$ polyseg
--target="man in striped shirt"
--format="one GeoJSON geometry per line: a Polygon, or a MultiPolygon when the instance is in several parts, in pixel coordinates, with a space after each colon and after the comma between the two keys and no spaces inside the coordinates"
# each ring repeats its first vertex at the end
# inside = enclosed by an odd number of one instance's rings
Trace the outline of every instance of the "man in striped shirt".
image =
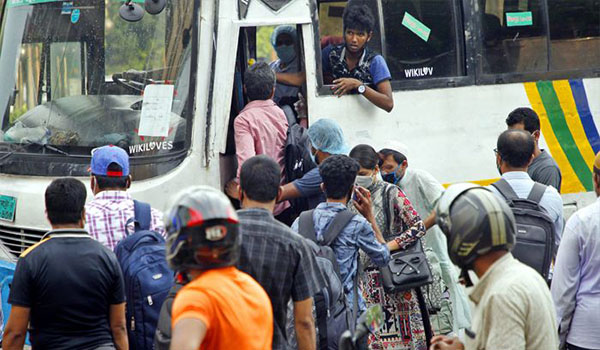
{"type": "MultiPolygon", "coordinates": [[[[129,172],[129,157],[123,149],[115,146],[104,146],[93,151],[91,163],[91,188],[95,198],[86,205],[86,229],[93,238],[108,248],[113,250],[120,241],[133,231],[133,224],[127,225],[127,221],[134,217],[134,200],[126,191],[131,186],[131,176],[129,172]]],[[[162,213],[152,207],[151,214],[152,218],[150,230],[160,233],[164,236],[164,226],[162,220],[162,213]]]]}

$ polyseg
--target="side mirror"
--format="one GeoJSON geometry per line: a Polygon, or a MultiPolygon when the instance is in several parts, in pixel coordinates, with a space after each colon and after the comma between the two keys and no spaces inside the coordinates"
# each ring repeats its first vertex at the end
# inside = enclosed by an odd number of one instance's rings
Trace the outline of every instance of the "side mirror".
{"type": "Polygon", "coordinates": [[[126,21],[131,22],[137,22],[142,19],[144,15],[144,11],[142,7],[131,0],[127,0],[121,7],[119,11],[120,17],[126,21]]]}
{"type": "Polygon", "coordinates": [[[159,14],[165,9],[167,1],[165,0],[145,0],[144,6],[146,11],[147,12],[152,15],[157,15],[159,14]]]}

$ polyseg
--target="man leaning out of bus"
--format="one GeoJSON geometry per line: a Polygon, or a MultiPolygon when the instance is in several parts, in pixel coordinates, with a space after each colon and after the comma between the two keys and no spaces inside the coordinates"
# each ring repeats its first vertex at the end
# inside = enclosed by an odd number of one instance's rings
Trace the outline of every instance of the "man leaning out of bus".
{"type": "MultiPolygon", "coordinates": [[[[331,88],[334,94],[340,97],[352,91],[362,95],[375,105],[388,112],[392,110],[394,105],[390,80],[391,74],[383,57],[370,51],[367,46],[373,35],[375,20],[373,14],[366,5],[353,5],[346,8],[343,15],[344,37],[344,43],[336,46],[329,45],[322,50],[322,63],[324,82],[334,84],[331,88]]],[[[280,83],[299,86],[305,82],[306,78],[305,72],[295,73],[277,73],[277,81],[280,83]]]]}

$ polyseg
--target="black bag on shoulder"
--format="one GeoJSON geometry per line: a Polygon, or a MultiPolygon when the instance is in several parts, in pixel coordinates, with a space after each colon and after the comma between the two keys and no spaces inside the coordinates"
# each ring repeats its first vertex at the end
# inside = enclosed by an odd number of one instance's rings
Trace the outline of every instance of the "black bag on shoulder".
{"type": "Polygon", "coordinates": [[[154,350],[169,350],[172,336],[172,329],[171,325],[172,315],[172,307],[176,294],[184,285],[180,283],[175,283],[171,289],[161,308],[154,338],[154,350]]]}
{"type": "Polygon", "coordinates": [[[553,221],[544,208],[539,203],[548,187],[539,183],[535,183],[527,198],[519,198],[510,185],[505,179],[501,179],[492,184],[506,200],[514,215],[517,229],[516,234],[516,241],[511,254],[518,260],[534,269],[546,280],[548,280],[551,263],[554,255],[555,243],[555,229],[553,221]]]}
{"type": "MultiPolygon", "coordinates": [[[[311,158],[309,148],[309,142],[307,130],[299,124],[295,123],[290,125],[288,129],[284,155],[286,182],[290,183],[303,177],[307,172],[316,167],[316,165],[311,158]]],[[[307,198],[298,198],[289,200],[296,216],[309,209],[307,198]]]]}
{"type": "Polygon", "coordinates": [[[433,276],[420,239],[419,238],[416,242],[402,250],[396,252],[391,255],[391,259],[387,266],[380,268],[383,286],[385,291],[389,293],[394,293],[418,288],[433,283],[433,276]]]}

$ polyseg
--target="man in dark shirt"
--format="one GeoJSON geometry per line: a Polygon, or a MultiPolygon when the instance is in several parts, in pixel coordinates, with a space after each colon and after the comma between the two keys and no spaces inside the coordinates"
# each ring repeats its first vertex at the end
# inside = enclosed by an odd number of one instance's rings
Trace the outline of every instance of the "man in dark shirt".
{"type": "Polygon", "coordinates": [[[312,310],[314,294],[321,289],[324,283],[313,252],[304,241],[302,237],[293,232],[290,228],[275,220],[272,213],[278,196],[281,192],[280,187],[280,169],[277,163],[266,155],[251,157],[242,166],[240,174],[240,196],[243,209],[238,212],[240,223],[240,231],[243,237],[239,268],[257,280],[270,297],[273,309],[274,318],[273,349],[290,349],[289,342],[286,336],[287,306],[289,299],[293,301],[296,336],[299,350],[315,349],[316,345],[315,327],[312,310]]]}
{"type": "Polygon", "coordinates": [[[506,119],[506,123],[509,129],[515,129],[526,130],[534,136],[535,142],[534,158],[527,171],[532,180],[550,186],[552,186],[560,192],[562,178],[560,169],[552,157],[544,150],[539,148],[539,139],[541,135],[539,118],[536,112],[530,108],[522,107],[512,111],[506,119]]]}
{"type": "Polygon", "coordinates": [[[23,349],[28,325],[33,349],[69,350],[73,349],[92,350],[129,349],[125,323],[125,298],[123,277],[118,263],[113,253],[96,241],[84,230],[86,188],[80,181],[72,178],[54,180],[45,191],[46,214],[53,229],[43,237],[41,242],[23,252],[18,261],[8,300],[12,307],[3,340],[3,349],[23,349]]]}

